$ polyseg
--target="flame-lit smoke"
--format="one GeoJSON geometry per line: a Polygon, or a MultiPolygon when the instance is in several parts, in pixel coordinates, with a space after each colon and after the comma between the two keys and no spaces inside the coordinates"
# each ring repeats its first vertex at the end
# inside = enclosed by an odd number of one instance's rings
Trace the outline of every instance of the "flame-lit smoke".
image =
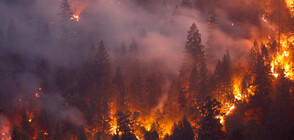
{"type": "Polygon", "coordinates": [[[11,128],[10,123],[6,116],[0,115],[0,139],[3,140],[9,140],[11,137],[11,128]]]}

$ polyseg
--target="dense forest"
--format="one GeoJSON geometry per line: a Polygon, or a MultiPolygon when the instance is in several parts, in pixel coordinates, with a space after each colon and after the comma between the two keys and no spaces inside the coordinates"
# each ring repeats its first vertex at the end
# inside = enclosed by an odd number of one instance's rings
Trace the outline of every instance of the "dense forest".
{"type": "Polygon", "coordinates": [[[162,140],[286,140],[294,139],[294,9],[294,1],[290,0],[49,0],[0,0],[0,140],[7,140],[162,140]]]}

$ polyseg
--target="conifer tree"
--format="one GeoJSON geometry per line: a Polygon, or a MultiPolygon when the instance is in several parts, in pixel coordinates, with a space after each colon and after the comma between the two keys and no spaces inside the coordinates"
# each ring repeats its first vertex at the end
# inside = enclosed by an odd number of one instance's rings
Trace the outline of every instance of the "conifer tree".
{"type": "Polygon", "coordinates": [[[184,118],[177,123],[179,124],[174,124],[173,132],[170,139],[173,140],[194,140],[194,134],[193,129],[190,123],[186,117],[185,115],[184,118]]]}
{"type": "Polygon", "coordinates": [[[60,8],[61,12],[59,14],[61,18],[61,28],[63,32],[64,37],[66,38],[70,35],[70,31],[73,23],[72,17],[73,19],[73,14],[74,14],[68,1],[69,0],[62,0],[60,4],[60,8]]]}
{"type": "Polygon", "coordinates": [[[204,106],[201,109],[202,117],[200,125],[199,135],[198,136],[200,140],[209,139],[223,139],[225,134],[222,130],[222,124],[221,124],[219,119],[215,116],[217,116],[221,115],[220,110],[221,106],[219,102],[215,99],[211,99],[211,98],[209,95],[205,100],[204,106]]]}
{"type": "Polygon", "coordinates": [[[115,93],[115,97],[117,97],[117,109],[124,111],[126,108],[126,89],[123,76],[122,77],[122,73],[120,67],[117,67],[117,69],[114,77],[112,81],[112,82],[114,85],[115,93]]]}
{"type": "Polygon", "coordinates": [[[187,56],[192,59],[194,65],[195,63],[198,66],[200,66],[202,61],[204,60],[204,47],[201,43],[201,36],[197,27],[195,23],[193,23],[188,32],[186,44],[185,48],[187,56]]]}
{"type": "Polygon", "coordinates": [[[135,140],[137,139],[135,135],[132,133],[134,132],[132,128],[133,124],[130,118],[130,112],[127,112],[126,114],[121,111],[118,110],[117,115],[118,119],[117,120],[118,129],[117,127],[117,133],[121,133],[121,140],[135,140]]]}
{"type": "Polygon", "coordinates": [[[199,102],[197,101],[200,96],[199,93],[199,87],[200,81],[199,83],[200,78],[196,65],[195,65],[191,73],[190,78],[189,87],[189,91],[191,95],[192,101],[193,103],[190,105],[194,105],[199,102]]]}

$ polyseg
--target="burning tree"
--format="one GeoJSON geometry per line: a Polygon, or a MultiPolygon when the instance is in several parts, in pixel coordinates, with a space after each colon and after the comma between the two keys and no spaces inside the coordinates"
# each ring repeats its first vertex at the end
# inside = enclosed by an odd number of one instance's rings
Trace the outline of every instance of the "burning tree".
{"type": "Polygon", "coordinates": [[[199,134],[198,138],[202,140],[207,139],[222,139],[225,137],[225,133],[222,130],[222,124],[221,124],[219,119],[217,116],[221,115],[220,108],[221,110],[221,106],[220,102],[216,101],[216,99],[213,99],[209,96],[208,96],[205,101],[205,103],[203,107],[201,108],[202,118],[200,123],[200,127],[199,134]]]}

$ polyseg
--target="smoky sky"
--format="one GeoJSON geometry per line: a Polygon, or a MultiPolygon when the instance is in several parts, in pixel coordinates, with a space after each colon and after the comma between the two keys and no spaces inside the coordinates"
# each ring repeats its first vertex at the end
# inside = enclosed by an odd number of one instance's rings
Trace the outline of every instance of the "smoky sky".
{"type": "MultiPolygon", "coordinates": [[[[63,44],[57,41],[61,36],[59,23],[60,19],[59,12],[60,14],[60,1],[56,0],[53,1],[41,0],[36,1],[32,0],[27,0],[20,4],[14,5],[6,1],[0,2],[0,14],[1,20],[0,27],[5,34],[11,20],[14,21],[18,35],[22,37],[19,40],[18,51],[27,54],[37,55],[48,59],[50,62],[58,64],[60,59],[69,60],[61,65],[80,62],[72,62],[74,57],[81,55],[86,56],[89,47],[93,44],[97,44],[102,39],[110,53],[122,44],[123,40],[128,47],[132,40],[136,40],[140,50],[146,60],[158,59],[162,61],[167,69],[176,74],[182,61],[187,32],[192,23],[196,23],[202,36],[202,44],[208,47],[207,44],[209,33],[216,37],[212,43],[217,57],[214,59],[219,59],[228,50],[235,52],[239,55],[248,50],[253,37],[252,33],[257,25],[250,23],[250,20],[239,25],[233,22],[230,14],[233,6],[238,7],[237,2],[230,1],[228,6],[224,8],[223,3],[218,4],[216,10],[218,17],[219,27],[210,33],[207,23],[207,13],[193,8],[179,7],[180,14],[173,15],[176,5],[180,5],[181,1],[171,1],[166,0],[156,1],[144,1],[143,5],[141,1],[131,0],[73,0],[69,1],[74,12],[80,16],[80,21],[76,23],[73,29],[77,33],[75,38],[72,39],[70,46],[66,48],[66,59],[56,55],[63,44]],[[50,32],[50,41],[38,44],[39,39],[46,26],[50,32]]],[[[238,3],[245,3],[242,0],[238,3]]]]}
{"type": "MultiPolygon", "coordinates": [[[[202,36],[202,43],[206,48],[207,52],[207,56],[214,56],[206,58],[208,67],[211,72],[214,68],[216,63],[229,49],[233,62],[240,63],[245,61],[253,40],[260,36],[254,33],[258,31],[258,26],[270,26],[261,24],[260,22],[256,23],[249,18],[242,19],[243,23],[238,23],[232,20],[232,13],[234,12],[230,5],[236,6],[239,1],[241,4],[246,0],[227,0],[223,2],[219,2],[216,12],[218,15],[218,26],[212,30],[207,23],[207,11],[198,10],[193,7],[186,7],[180,6],[180,0],[83,0],[69,0],[74,14],[79,15],[80,19],[70,28],[74,34],[66,44],[62,41],[63,36],[60,26],[60,4],[61,0],[5,0],[0,0],[0,28],[4,36],[4,40],[13,40],[13,45],[2,45],[3,48],[17,54],[21,54],[20,60],[22,61],[22,75],[17,75],[15,79],[2,82],[3,93],[11,93],[15,103],[18,102],[17,98],[26,96],[30,97],[34,96],[34,92],[41,84],[41,80],[32,73],[44,59],[48,62],[48,67],[45,79],[49,81],[53,81],[52,77],[58,66],[70,67],[79,66],[83,63],[92,60],[90,48],[92,44],[97,45],[102,39],[113,61],[117,57],[115,52],[121,45],[123,41],[128,48],[133,40],[137,42],[142,61],[147,62],[159,61],[161,69],[166,75],[177,75],[184,58],[184,49],[187,33],[192,23],[196,24],[202,36]],[[12,39],[7,33],[10,27],[14,27],[15,34],[12,39]],[[14,89],[5,89],[6,84],[9,87],[18,87],[14,89]],[[228,6],[224,6],[226,2],[230,2],[228,6]],[[209,47],[207,41],[211,41],[211,45],[209,47]],[[17,5],[13,3],[17,1],[17,5]]],[[[82,125],[84,120],[80,112],[75,108],[66,108],[62,107],[65,99],[60,96],[57,90],[45,96],[44,103],[55,102],[49,107],[44,104],[40,106],[45,109],[59,121],[70,118],[79,125],[82,125]],[[60,114],[55,117],[54,114],[60,114]]],[[[167,92],[170,82],[167,77],[165,83],[163,92],[167,92]]],[[[5,63],[1,65],[9,70],[12,66],[5,63]]],[[[159,102],[163,103],[166,98],[166,96],[159,102]]],[[[246,8],[241,10],[246,13],[246,8]]],[[[157,106],[163,106],[162,103],[157,106]]]]}

